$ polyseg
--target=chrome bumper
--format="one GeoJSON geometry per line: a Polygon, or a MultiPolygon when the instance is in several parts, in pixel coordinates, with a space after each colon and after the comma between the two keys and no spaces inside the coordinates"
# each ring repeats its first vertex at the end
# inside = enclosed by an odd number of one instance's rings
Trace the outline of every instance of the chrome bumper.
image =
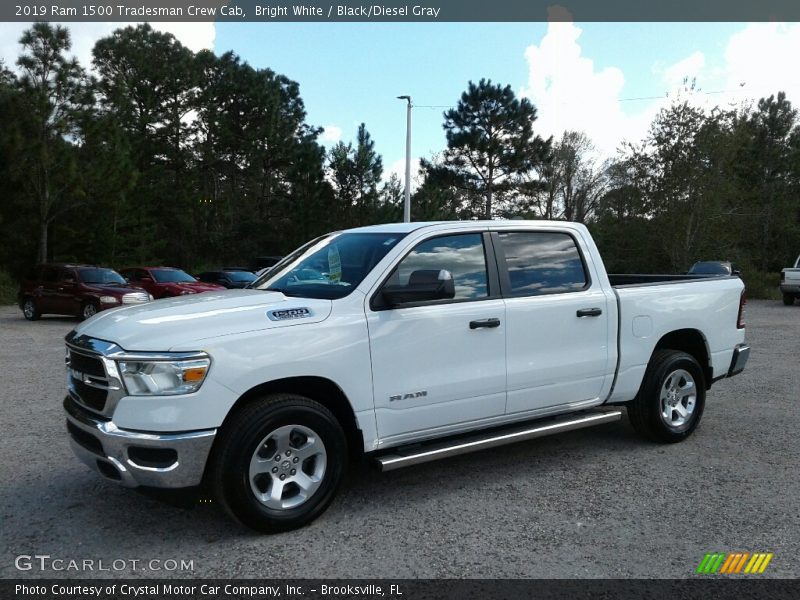
{"type": "Polygon", "coordinates": [[[750,348],[747,344],[740,344],[735,348],[727,376],[730,377],[742,373],[749,358],[750,348]]]}
{"type": "Polygon", "coordinates": [[[217,429],[168,434],[144,433],[120,429],[110,420],[104,420],[89,413],[67,395],[64,402],[71,447],[78,458],[92,469],[126,487],[184,488],[200,485],[207,460],[217,429]]]}

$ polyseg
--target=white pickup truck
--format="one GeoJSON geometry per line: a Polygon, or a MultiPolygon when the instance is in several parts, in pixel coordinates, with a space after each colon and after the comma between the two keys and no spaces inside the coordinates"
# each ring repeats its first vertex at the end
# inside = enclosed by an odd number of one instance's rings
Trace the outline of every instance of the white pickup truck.
{"type": "Polygon", "coordinates": [[[233,516],[259,531],[280,531],[300,526],[322,513],[332,500],[349,461],[365,455],[385,470],[620,419],[623,404],[636,431],[657,442],[681,442],[698,426],[711,382],[742,372],[750,352],[745,340],[743,283],[738,277],[609,275],[585,226],[562,222],[495,221],[392,224],[342,231],[316,238],[287,257],[249,289],[213,292],[106,311],[84,322],[67,336],[67,395],[64,402],[71,444],[79,459],[106,477],[129,487],[185,488],[204,484],[233,516]]]}
{"type": "Polygon", "coordinates": [[[784,304],[790,306],[794,304],[795,299],[800,299],[800,256],[798,256],[792,268],[786,268],[782,270],[781,275],[780,290],[782,294],[784,304]]]}

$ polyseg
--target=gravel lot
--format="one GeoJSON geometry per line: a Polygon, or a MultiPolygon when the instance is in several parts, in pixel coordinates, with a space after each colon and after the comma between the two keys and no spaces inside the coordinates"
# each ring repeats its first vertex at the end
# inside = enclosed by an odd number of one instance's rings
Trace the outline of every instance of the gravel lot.
{"type": "Polygon", "coordinates": [[[798,409],[800,306],[784,307],[778,302],[751,301],[748,307],[748,340],[755,349],[744,375],[717,383],[710,394],[702,424],[690,441],[667,447],[641,442],[626,421],[384,474],[362,467],[356,468],[331,508],[309,527],[287,534],[261,537],[233,523],[207,503],[190,509],[176,508],[107,482],[74,459],[67,441],[61,407],[63,395],[63,337],[76,323],[71,319],[53,317],[26,323],[17,307],[0,307],[0,371],[3,375],[0,470],[0,577],[77,576],[74,572],[17,572],[13,562],[19,554],[43,554],[65,559],[139,560],[140,571],[129,569],[84,575],[144,577],[178,575],[145,568],[150,559],[194,560],[194,571],[179,574],[200,577],[426,578],[457,577],[690,577],[706,551],[767,551],[776,553],[765,575],[776,577],[800,577],[800,413],[798,409]]]}

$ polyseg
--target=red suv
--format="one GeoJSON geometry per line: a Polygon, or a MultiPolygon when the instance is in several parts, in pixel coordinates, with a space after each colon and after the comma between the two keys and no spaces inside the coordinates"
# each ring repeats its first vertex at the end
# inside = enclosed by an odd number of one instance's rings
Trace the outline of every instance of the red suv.
{"type": "Polygon", "coordinates": [[[112,269],[88,265],[56,264],[43,264],[33,268],[22,283],[18,293],[18,303],[26,319],[35,321],[43,314],[75,315],[85,319],[90,317],[102,310],[127,305],[144,303],[154,299],[145,290],[128,284],[122,276],[112,269]]]}
{"type": "Polygon", "coordinates": [[[135,267],[121,270],[122,275],[133,284],[142,287],[156,299],[212,291],[224,290],[225,288],[219,285],[199,282],[193,277],[180,269],[169,267],[135,267]]]}

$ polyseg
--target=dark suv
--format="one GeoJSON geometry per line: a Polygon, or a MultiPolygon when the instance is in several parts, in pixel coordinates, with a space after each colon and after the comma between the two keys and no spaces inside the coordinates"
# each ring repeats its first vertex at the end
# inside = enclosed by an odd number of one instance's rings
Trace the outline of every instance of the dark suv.
{"type": "Polygon", "coordinates": [[[256,280],[256,276],[248,270],[229,268],[225,268],[219,271],[209,271],[201,273],[196,278],[202,282],[218,284],[230,289],[239,289],[244,288],[249,284],[256,280]]]}
{"type": "Polygon", "coordinates": [[[152,296],[143,289],[129,285],[121,275],[112,269],[88,265],[60,264],[45,264],[34,267],[21,284],[18,294],[18,303],[26,319],[35,321],[43,314],[73,315],[86,319],[102,310],[120,306],[144,303],[152,300],[152,296]]]}

